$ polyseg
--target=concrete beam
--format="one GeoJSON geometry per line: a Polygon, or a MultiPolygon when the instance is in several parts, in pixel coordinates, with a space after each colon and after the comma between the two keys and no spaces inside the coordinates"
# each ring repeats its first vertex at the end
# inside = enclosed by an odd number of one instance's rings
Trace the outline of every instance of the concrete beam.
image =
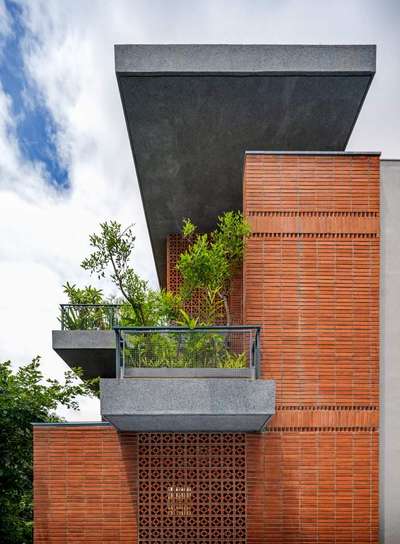
{"type": "Polygon", "coordinates": [[[241,209],[243,156],[246,150],[344,151],[375,71],[375,46],[204,45],[116,45],[115,62],[117,78],[160,283],[165,284],[165,241],[168,234],[179,232],[183,218],[190,216],[203,232],[212,229],[218,215],[229,209],[241,209]]]}
{"type": "Polygon", "coordinates": [[[251,432],[261,431],[266,422],[275,412],[275,386],[274,381],[237,379],[140,379],[129,378],[121,380],[101,379],[101,415],[121,431],[148,431],[191,432],[211,431],[226,432],[234,431],[251,432]]]}
{"type": "Polygon", "coordinates": [[[339,74],[374,73],[376,66],[376,47],[372,45],[252,45],[170,44],[166,45],[124,44],[115,46],[115,64],[116,72],[122,74],[203,74],[265,74],[322,73],[331,72],[339,74]]]}
{"type": "Polygon", "coordinates": [[[72,369],[76,367],[81,367],[84,371],[85,376],[89,378],[98,377],[111,378],[115,377],[116,362],[115,359],[115,333],[111,330],[90,330],[58,331],[52,331],[52,347],[57,353],[72,369]]]}

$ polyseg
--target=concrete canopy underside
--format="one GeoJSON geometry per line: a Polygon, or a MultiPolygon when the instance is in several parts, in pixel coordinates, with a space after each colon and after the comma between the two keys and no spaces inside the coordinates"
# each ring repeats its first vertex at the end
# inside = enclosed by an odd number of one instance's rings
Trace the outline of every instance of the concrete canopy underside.
{"type": "Polygon", "coordinates": [[[101,402],[101,416],[121,431],[188,432],[259,432],[275,412],[275,386],[273,381],[237,379],[172,379],[139,379],[129,378],[120,380],[114,379],[104,379],[100,380],[101,402]]]}
{"type": "Polygon", "coordinates": [[[165,239],[168,234],[178,232],[184,217],[190,217],[204,231],[213,229],[217,216],[227,209],[242,209],[242,173],[243,155],[246,150],[344,151],[375,71],[375,46],[257,46],[172,45],[168,46],[144,45],[119,45],[115,48],[117,77],[156,264],[161,285],[165,283],[165,239]]]}

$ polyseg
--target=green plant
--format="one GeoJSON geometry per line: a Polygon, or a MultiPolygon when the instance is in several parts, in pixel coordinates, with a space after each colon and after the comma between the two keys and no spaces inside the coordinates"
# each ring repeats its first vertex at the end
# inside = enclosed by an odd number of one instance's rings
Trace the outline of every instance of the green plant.
{"type": "Polygon", "coordinates": [[[227,351],[227,352],[223,361],[222,367],[225,368],[247,368],[247,363],[246,354],[243,352],[238,354],[227,351]]]}
{"type": "Polygon", "coordinates": [[[218,218],[217,227],[214,231],[208,234],[197,234],[197,228],[188,218],[183,221],[182,234],[190,243],[189,248],[179,256],[177,268],[182,277],[181,295],[184,300],[188,300],[196,291],[201,294],[203,305],[203,321],[208,324],[215,324],[223,307],[227,325],[231,325],[231,319],[228,299],[230,290],[231,280],[242,262],[246,240],[250,234],[250,227],[241,212],[228,211],[218,218]]]}
{"type": "Polygon", "coordinates": [[[0,473],[0,543],[5,544],[25,544],[32,541],[32,422],[54,422],[62,420],[55,413],[57,406],[62,405],[74,410],[78,409],[78,396],[83,395],[92,395],[93,393],[87,385],[80,382],[72,371],[65,373],[64,383],[51,379],[45,379],[40,369],[39,356],[14,372],[10,361],[0,363],[0,456],[1,460],[0,473]]]}
{"type": "Polygon", "coordinates": [[[124,299],[130,304],[135,315],[136,322],[144,325],[145,321],[144,310],[145,296],[147,288],[147,282],[141,279],[130,265],[131,254],[134,248],[136,238],[133,234],[132,227],[128,227],[122,231],[122,226],[116,221],[105,222],[100,224],[100,234],[95,233],[89,236],[91,246],[94,250],[89,256],[82,261],[81,265],[83,269],[87,270],[92,274],[96,274],[99,279],[105,278],[108,274],[113,283],[118,287],[124,299]]]}
{"type": "Polygon", "coordinates": [[[62,316],[59,320],[66,330],[108,329],[113,326],[114,317],[113,312],[116,310],[112,307],[92,307],[87,305],[107,304],[103,297],[103,291],[90,286],[79,288],[67,282],[63,286],[64,292],[68,297],[68,301],[72,305],[63,309],[62,316]]]}
{"type": "Polygon", "coordinates": [[[247,367],[247,360],[245,352],[237,354],[232,352],[223,334],[216,332],[192,330],[193,332],[187,330],[183,332],[179,331],[161,332],[127,333],[125,337],[124,357],[127,367],[155,368],[242,368],[247,367]]]}
{"type": "Polygon", "coordinates": [[[100,223],[100,233],[90,235],[90,245],[94,250],[81,264],[82,268],[95,275],[100,279],[108,277],[119,290],[122,297],[122,303],[120,324],[126,326],[159,326],[167,324],[174,320],[178,314],[180,303],[180,297],[164,290],[156,290],[150,289],[147,282],[139,277],[131,265],[132,257],[136,239],[130,226],[123,230],[121,225],[114,221],[100,223]]]}

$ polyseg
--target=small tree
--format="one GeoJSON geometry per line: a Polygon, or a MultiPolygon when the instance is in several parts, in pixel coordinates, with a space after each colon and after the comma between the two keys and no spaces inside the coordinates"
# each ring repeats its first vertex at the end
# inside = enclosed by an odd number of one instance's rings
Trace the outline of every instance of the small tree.
{"type": "Polygon", "coordinates": [[[128,227],[124,231],[118,222],[114,221],[106,222],[100,224],[101,232],[90,235],[90,245],[95,249],[87,258],[82,261],[81,265],[83,269],[90,271],[91,274],[96,274],[99,279],[105,278],[109,272],[110,278],[120,291],[124,299],[129,303],[133,310],[137,321],[141,325],[145,324],[144,306],[147,287],[147,282],[141,279],[136,273],[130,265],[131,254],[134,248],[136,238],[133,234],[132,227],[128,227]]]}
{"type": "Polygon", "coordinates": [[[62,420],[54,413],[59,404],[75,410],[79,409],[77,397],[81,395],[92,395],[89,385],[81,383],[72,371],[66,372],[64,383],[51,379],[45,380],[40,370],[39,357],[35,357],[32,362],[13,372],[10,361],[0,363],[0,496],[0,543],[5,544],[24,544],[32,542],[32,422],[56,422],[62,420]]]}
{"type": "Polygon", "coordinates": [[[184,220],[182,231],[184,237],[190,241],[190,246],[179,258],[177,267],[182,277],[182,284],[181,288],[182,296],[186,300],[192,296],[195,291],[199,291],[202,296],[205,313],[204,320],[207,324],[214,324],[221,312],[223,306],[227,325],[231,325],[231,318],[228,300],[232,279],[242,263],[246,240],[250,234],[250,227],[241,212],[228,211],[218,218],[217,227],[214,231],[208,234],[199,234],[195,225],[188,219],[184,220]]]}
{"type": "Polygon", "coordinates": [[[90,244],[94,250],[81,264],[82,268],[101,279],[108,276],[120,292],[125,303],[121,311],[121,324],[127,325],[152,326],[167,324],[177,316],[180,304],[179,297],[163,290],[157,291],[150,289],[147,282],[139,277],[131,265],[133,251],[135,244],[135,238],[131,226],[125,229],[117,222],[111,221],[100,224],[100,234],[91,234],[90,239],[90,244]]]}

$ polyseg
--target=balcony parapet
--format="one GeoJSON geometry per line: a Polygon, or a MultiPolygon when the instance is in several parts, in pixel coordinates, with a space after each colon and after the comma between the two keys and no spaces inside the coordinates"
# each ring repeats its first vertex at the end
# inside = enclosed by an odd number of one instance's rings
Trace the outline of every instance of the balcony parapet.
{"type": "Polygon", "coordinates": [[[219,377],[257,378],[259,374],[260,344],[260,326],[220,326],[189,328],[171,327],[141,327],[137,328],[121,327],[115,327],[116,339],[116,377],[121,378],[158,377],[156,378],[185,377],[191,378],[202,377],[214,378],[219,377]]]}
{"type": "Polygon", "coordinates": [[[60,316],[59,320],[61,324],[61,330],[111,330],[120,324],[121,318],[121,304],[69,304],[60,304],[60,316]]]}

